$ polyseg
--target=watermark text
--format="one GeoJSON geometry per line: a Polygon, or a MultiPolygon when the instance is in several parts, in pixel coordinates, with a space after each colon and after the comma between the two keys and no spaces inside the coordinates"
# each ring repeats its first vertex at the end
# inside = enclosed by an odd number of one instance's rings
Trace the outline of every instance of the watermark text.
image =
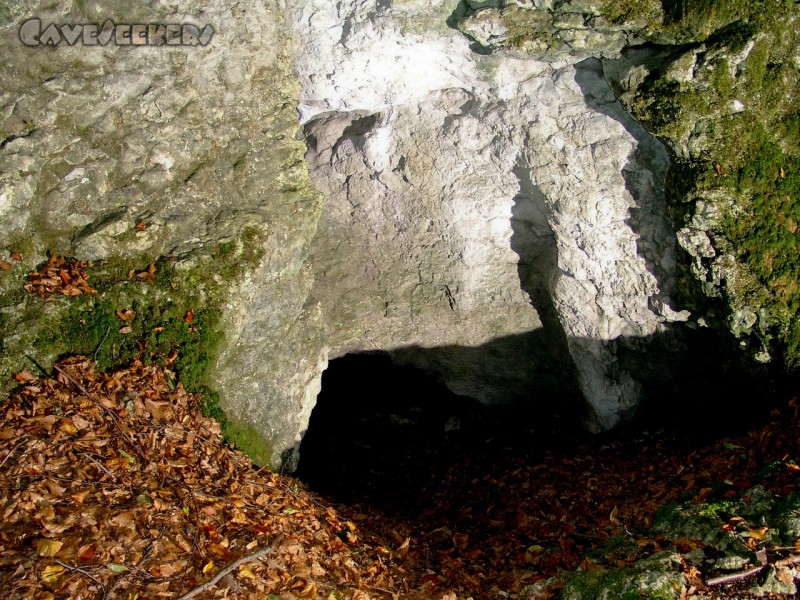
{"type": "Polygon", "coordinates": [[[110,18],[102,24],[58,24],[52,23],[46,26],[36,17],[23,22],[19,30],[19,38],[22,43],[30,47],[66,45],[103,46],[110,44],[122,46],[205,46],[211,41],[215,31],[211,24],[201,27],[191,24],[115,24],[110,18]]]}

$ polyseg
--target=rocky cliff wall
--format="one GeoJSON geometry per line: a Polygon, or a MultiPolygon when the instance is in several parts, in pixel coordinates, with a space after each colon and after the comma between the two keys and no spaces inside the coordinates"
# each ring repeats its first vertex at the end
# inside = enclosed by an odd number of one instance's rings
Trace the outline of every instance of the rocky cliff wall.
{"type": "MultiPolygon", "coordinates": [[[[47,303],[18,295],[22,276],[52,251],[98,262],[111,259],[137,271],[160,256],[176,257],[178,275],[162,289],[124,282],[100,295],[118,309],[165,311],[172,303],[181,302],[183,311],[211,303],[222,315],[214,336],[225,336],[207,384],[218,389],[229,416],[271,441],[268,452],[277,463],[280,447],[291,446],[307,421],[319,384],[321,349],[319,313],[304,307],[313,276],[306,258],[319,215],[322,199],[310,182],[303,158],[304,145],[296,140],[299,85],[293,71],[295,52],[281,2],[270,1],[245,8],[224,3],[134,6],[129,3],[53,3],[45,10],[36,2],[14,2],[4,7],[1,36],[3,77],[0,170],[0,239],[5,250],[19,251],[27,262],[3,277],[3,379],[19,368],[33,368],[26,354],[45,365],[65,347],[50,344],[63,326],[60,317],[68,309],[66,298],[47,303]],[[208,45],[120,46],[113,41],[103,46],[67,45],[27,47],[18,38],[19,25],[32,17],[58,24],[105,23],[190,24],[215,27],[208,45]],[[238,253],[223,260],[221,249],[233,247],[238,253]],[[226,260],[238,268],[223,269],[226,260]]],[[[115,326],[87,351],[113,351],[118,336],[115,326]]],[[[88,304],[86,320],[100,308],[88,304]]]]}
{"type": "Polygon", "coordinates": [[[649,337],[689,314],[670,304],[675,281],[675,240],[668,221],[664,193],[669,158],[666,149],[623,111],[605,80],[600,62],[581,53],[540,56],[517,53],[481,54],[433,8],[409,2],[394,6],[362,2],[332,3],[299,1],[290,13],[302,50],[298,63],[301,80],[300,117],[309,147],[307,158],[314,182],[327,199],[310,255],[316,277],[312,293],[326,316],[326,342],[331,356],[378,349],[394,352],[402,361],[433,370],[456,392],[491,402],[519,400],[545,403],[553,400],[542,381],[576,379],[590,407],[587,422],[594,429],[612,428],[638,401],[637,385],[615,357],[615,339],[649,337]],[[446,356],[424,351],[435,346],[480,346],[500,337],[534,333],[535,344],[523,335],[504,353],[486,353],[467,367],[446,356]]]}
{"type": "MultiPolygon", "coordinates": [[[[202,303],[221,315],[213,325],[219,342],[205,382],[219,391],[227,415],[266,443],[269,461],[292,466],[328,360],[352,352],[379,351],[435,374],[454,391],[488,403],[523,402],[551,409],[554,403],[580,401],[585,425],[597,431],[613,427],[637,408],[643,389],[670,378],[651,363],[671,364],[685,344],[673,344],[695,320],[678,297],[679,254],[664,192],[671,165],[670,153],[623,109],[609,86],[599,57],[618,58],[637,33],[610,22],[593,2],[514,4],[408,0],[292,0],[245,7],[210,3],[137,8],[58,3],[43,11],[33,2],[14,2],[1,14],[3,71],[0,224],[5,251],[23,251],[26,262],[2,279],[3,377],[25,365],[26,354],[45,365],[62,347],[48,347],[46,326],[56,328],[69,300],[46,303],[19,295],[22,278],[50,251],[140,268],[160,256],[171,257],[176,273],[160,292],[127,281],[100,293],[113,309],[132,304],[202,303]],[[206,46],[27,47],[18,38],[19,25],[31,16],[58,23],[121,22],[212,24],[216,33],[206,46]],[[518,22],[528,23],[521,50],[508,44],[518,22]]],[[[113,351],[117,332],[109,330],[89,351],[113,351]]]]}

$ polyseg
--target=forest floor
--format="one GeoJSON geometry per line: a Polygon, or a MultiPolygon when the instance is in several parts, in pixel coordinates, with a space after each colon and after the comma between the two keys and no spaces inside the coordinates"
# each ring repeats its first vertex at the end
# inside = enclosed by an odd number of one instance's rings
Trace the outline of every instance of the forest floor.
{"type": "MultiPolygon", "coordinates": [[[[117,372],[99,373],[88,358],[69,358],[57,364],[52,377],[22,371],[17,377],[19,388],[0,409],[0,594],[10,598],[236,598],[362,600],[369,598],[445,599],[558,598],[563,572],[621,569],[663,549],[685,554],[705,546],[702,540],[660,536],[647,532],[661,506],[678,501],[701,503],[738,496],[756,484],[784,497],[797,492],[800,456],[798,401],[793,398],[750,431],[728,438],[660,432],[589,439],[569,437],[539,445],[499,433],[476,436],[472,428],[457,429],[431,443],[416,443],[413,432],[392,461],[373,462],[348,472],[336,469],[314,484],[315,493],[297,479],[256,468],[244,455],[223,445],[216,422],[200,415],[200,398],[186,392],[169,369],[137,362],[117,372]],[[592,553],[621,538],[632,541],[636,551],[592,553]]],[[[759,573],[709,588],[708,581],[719,573],[705,573],[687,561],[683,566],[686,585],[675,597],[742,598],[741,582],[759,573]]],[[[800,549],[767,547],[763,530],[741,538],[748,549],[789,565],[800,549]]],[[[735,516],[722,526],[736,528],[735,516]]]]}

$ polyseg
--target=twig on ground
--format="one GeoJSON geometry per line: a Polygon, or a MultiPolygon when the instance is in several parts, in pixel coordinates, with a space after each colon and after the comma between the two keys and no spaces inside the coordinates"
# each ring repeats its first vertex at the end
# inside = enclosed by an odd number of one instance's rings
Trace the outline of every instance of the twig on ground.
{"type": "Polygon", "coordinates": [[[93,360],[96,364],[97,360],[97,355],[102,346],[105,342],[110,332],[111,327],[108,327],[105,334],[103,338],[96,348],[93,354],[93,360]]]}
{"type": "Polygon", "coordinates": [[[787,566],[794,565],[800,563],[800,555],[793,555],[777,561],[775,563],[776,566],[787,566]]]}
{"type": "Polygon", "coordinates": [[[87,571],[81,568],[70,565],[59,560],[55,560],[54,562],[59,565],[73,572],[77,572],[87,577],[99,585],[102,591],[104,600],[106,597],[106,589],[103,583],[87,571]]]}
{"type": "Polygon", "coordinates": [[[769,566],[782,567],[786,567],[800,563],[800,555],[793,555],[786,558],[779,560],[774,563],[751,568],[737,573],[717,577],[710,579],[706,582],[708,586],[712,586],[730,582],[750,577],[757,574],[769,566]]]}
{"type": "Polygon", "coordinates": [[[396,594],[386,589],[380,587],[369,585],[367,585],[368,588],[374,591],[389,595],[390,596],[394,597],[396,594]]]}
{"type": "Polygon", "coordinates": [[[16,450],[20,447],[26,442],[28,441],[28,436],[24,435],[20,441],[11,449],[0,464],[0,468],[2,468],[6,462],[16,450]]]}
{"type": "Polygon", "coordinates": [[[714,586],[746,578],[757,574],[767,567],[767,564],[762,566],[756,567],[740,572],[728,575],[721,576],[710,579],[705,583],[709,586],[714,586]]]}
{"type": "Polygon", "coordinates": [[[187,600],[214,586],[224,577],[242,565],[253,561],[267,554],[275,551],[274,546],[268,546],[253,553],[240,558],[218,572],[212,579],[205,583],[198,586],[179,598],[178,600],[187,600]]]}
{"type": "Polygon", "coordinates": [[[105,473],[111,478],[113,482],[117,482],[117,478],[105,467],[90,455],[87,453],[83,453],[79,456],[84,456],[89,459],[92,463],[105,473]]]}

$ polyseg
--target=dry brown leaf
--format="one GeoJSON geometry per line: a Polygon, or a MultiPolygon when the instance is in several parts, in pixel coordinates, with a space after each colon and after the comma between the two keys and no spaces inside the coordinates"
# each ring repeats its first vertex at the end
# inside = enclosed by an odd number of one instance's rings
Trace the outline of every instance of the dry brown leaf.
{"type": "Polygon", "coordinates": [[[777,579],[782,583],[788,585],[794,583],[794,575],[792,570],[784,566],[778,566],[776,570],[777,579]]]}
{"type": "Polygon", "coordinates": [[[18,383],[23,384],[25,383],[37,381],[37,379],[29,370],[25,369],[16,374],[15,377],[18,383]]]}
{"type": "Polygon", "coordinates": [[[63,542],[44,538],[40,538],[36,543],[37,553],[39,556],[46,557],[53,557],[58,553],[63,546],[63,542]]]}
{"type": "Polygon", "coordinates": [[[78,429],[72,420],[67,418],[63,418],[58,421],[57,429],[69,435],[74,435],[78,433],[78,429]]]}
{"type": "Polygon", "coordinates": [[[56,565],[49,565],[44,568],[42,572],[41,577],[44,582],[49,585],[55,585],[61,575],[65,570],[64,566],[56,565]]]}

